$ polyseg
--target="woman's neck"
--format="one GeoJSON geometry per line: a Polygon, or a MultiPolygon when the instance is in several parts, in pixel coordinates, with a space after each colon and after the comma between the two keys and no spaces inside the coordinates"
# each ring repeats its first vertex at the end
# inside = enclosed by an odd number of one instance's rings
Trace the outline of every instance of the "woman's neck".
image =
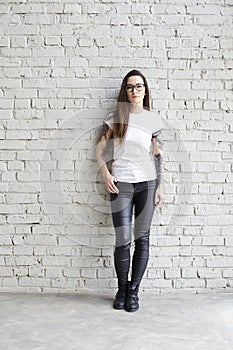
{"type": "Polygon", "coordinates": [[[143,106],[142,105],[132,104],[131,102],[130,107],[130,112],[134,114],[138,114],[142,113],[143,109],[143,106]]]}

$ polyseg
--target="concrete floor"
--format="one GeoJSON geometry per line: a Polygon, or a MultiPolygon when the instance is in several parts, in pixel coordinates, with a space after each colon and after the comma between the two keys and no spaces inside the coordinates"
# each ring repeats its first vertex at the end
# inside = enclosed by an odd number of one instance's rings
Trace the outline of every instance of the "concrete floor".
{"type": "Polygon", "coordinates": [[[0,297],[0,315],[1,319],[0,334],[1,350],[87,350],[91,349],[96,350],[124,349],[131,350],[210,350],[233,350],[233,294],[206,294],[158,295],[140,294],[140,310],[134,313],[129,313],[123,310],[113,310],[112,305],[113,295],[103,295],[91,293],[75,294],[13,294],[2,293],[0,297]]]}

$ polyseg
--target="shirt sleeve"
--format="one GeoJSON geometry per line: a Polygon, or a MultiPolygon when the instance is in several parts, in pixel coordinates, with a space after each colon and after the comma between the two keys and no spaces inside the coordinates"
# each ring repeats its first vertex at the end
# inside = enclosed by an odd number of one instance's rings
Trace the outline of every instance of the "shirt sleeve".
{"type": "Polygon", "coordinates": [[[106,118],[105,117],[104,124],[105,124],[110,128],[112,129],[113,128],[114,118],[113,113],[109,113],[106,118]]]}
{"type": "Polygon", "coordinates": [[[160,116],[158,115],[156,115],[156,117],[154,119],[152,130],[152,137],[156,137],[156,136],[159,131],[160,133],[163,128],[164,128],[164,124],[160,116]]]}
{"type": "Polygon", "coordinates": [[[157,140],[159,149],[162,150],[163,148],[163,143],[161,135],[161,131],[162,131],[161,129],[159,130],[158,131],[153,133],[152,136],[152,138],[156,138],[157,140]]]}
{"type": "Polygon", "coordinates": [[[163,144],[161,136],[162,129],[164,128],[164,125],[162,120],[160,116],[158,115],[157,114],[156,119],[153,128],[152,134],[152,138],[156,138],[158,143],[158,146],[161,151],[163,150],[163,144]]]}
{"type": "Polygon", "coordinates": [[[104,120],[101,128],[100,129],[98,138],[98,142],[102,139],[103,135],[106,139],[106,135],[110,128],[111,129],[112,129],[114,120],[112,114],[108,114],[106,118],[104,120]]]}
{"type": "Polygon", "coordinates": [[[106,136],[106,135],[109,129],[109,125],[104,122],[103,123],[100,134],[100,140],[102,137],[103,136],[107,137],[106,136]]]}

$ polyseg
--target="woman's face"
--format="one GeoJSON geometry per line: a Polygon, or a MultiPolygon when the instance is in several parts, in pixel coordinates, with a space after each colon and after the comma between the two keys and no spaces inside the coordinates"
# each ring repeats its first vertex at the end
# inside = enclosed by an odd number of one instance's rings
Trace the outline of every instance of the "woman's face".
{"type": "Polygon", "coordinates": [[[135,104],[139,106],[143,106],[143,101],[145,94],[145,89],[144,82],[141,76],[132,76],[128,78],[126,86],[126,91],[128,99],[129,102],[135,104]],[[136,88],[137,86],[137,90],[136,88]]]}

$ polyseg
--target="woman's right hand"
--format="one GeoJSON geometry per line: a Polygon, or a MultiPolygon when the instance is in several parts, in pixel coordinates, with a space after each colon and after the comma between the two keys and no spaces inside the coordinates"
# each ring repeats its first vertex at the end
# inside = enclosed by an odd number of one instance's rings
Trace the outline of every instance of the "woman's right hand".
{"type": "Polygon", "coordinates": [[[115,186],[115,182],[117,182],[117,179],[112,175],[108,172],[103,175],[104,182],[107,190],[107,191],[114,194],[118,194],[119,192],[118,188],[115,186]]]}

